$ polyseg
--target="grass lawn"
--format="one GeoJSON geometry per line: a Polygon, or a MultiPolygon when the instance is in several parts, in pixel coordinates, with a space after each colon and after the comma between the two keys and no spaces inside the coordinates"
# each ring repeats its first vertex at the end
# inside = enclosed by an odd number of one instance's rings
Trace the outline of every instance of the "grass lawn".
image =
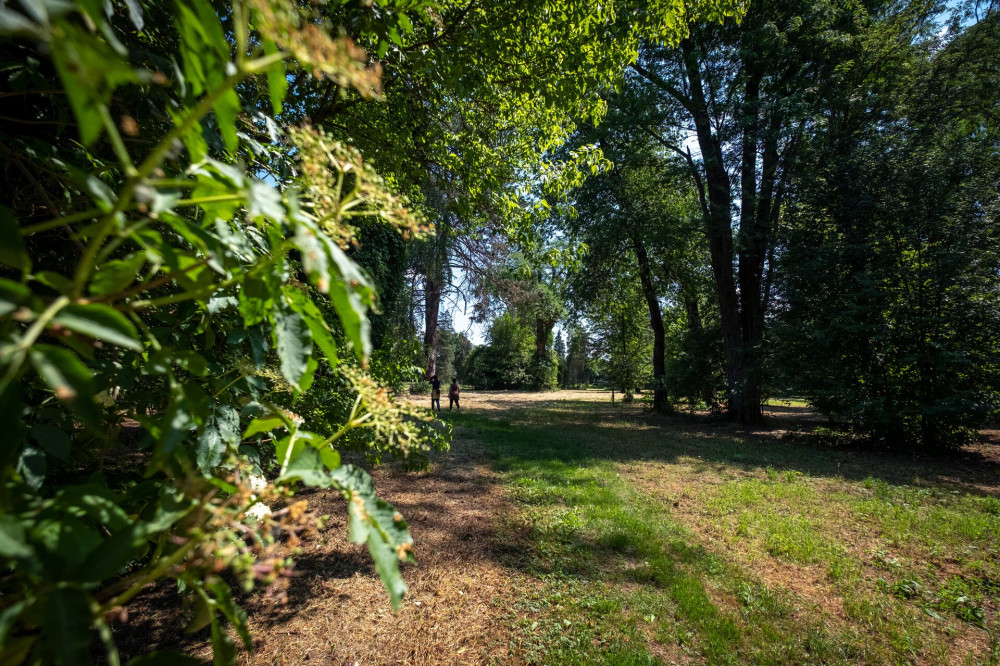
{"type": "MultiPolygon", "coordinates": [[[[373,472],[380,493],[405,515],[415,539],[418,566],[403,570],[410,590],[399,613],[393,613],[366,549],[348,542],[342,497],[326,490],[303,494],[310,508],[331,517],[325,531],[304,543],[293,577],[280,589],[259,591],[242,598],[255,640],[254,654],[241,654],[239,664],[812,664],[1000,664],[1000,445],[978,444],[947,458],[924,458],[831,446],[829,434],[809,434],[824,424],[800,405],[772,405],[770,427],[751,432],[702,415],[652,416],[639,407],[611,406],[608,393],[575,391],[549,394],[467,392],[463,411],[442,414],[455,428],[454,448],[421,474],[385,467],[373,472]]],[[[184,635],[186,612],[175,589],[161,585],[146,592],[116,636],[124,655],[173,646],[209,660],[208,635],[184,635]]]]}
{"type": "Polygon", "coordinates": [[[521,585],[508,610],[514,654],[536,663],[744,663],[777,664],[997,663],[1000,658],[1000,502],[995,493],[999,468],[993,460],[962,473],[978,456],[967,451],[959,461],[925,460],[844,450],[761,433],[748,433],[695,418],[662,419],[600,403],[552,400],[447,416],[457,427],[458,436],[480,443],[513,500],[513,508],[496,525],[506,567],[525,573],[533,585],[521,585]]]}

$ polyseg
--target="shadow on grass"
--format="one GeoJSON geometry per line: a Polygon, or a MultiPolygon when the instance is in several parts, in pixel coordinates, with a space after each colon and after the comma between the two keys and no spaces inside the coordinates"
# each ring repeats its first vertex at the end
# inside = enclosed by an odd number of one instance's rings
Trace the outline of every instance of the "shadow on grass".
{"type": "MultiPolygon", "coordinates": [[[[982,447],[939,454],[892,452],[866,449],[856,444],[823,441],[794,430],[741,428],[711,416],[684,414],[659,416],[631,407],[620,408],[598,403],[554,401],[527,408],[518,407],[488,416],[467,412],[446,418],[457,426],[467,428],[474,437],[489,441],[489,454],[501,462],[520,459],[526,461],[557,460],[581,465],[601,461],[703,462],[708,472],[712,465],[724,464],[747,472],[767,468],[783,471],[795,471],[818,477],[838,477],[858,481],[873,477],[893,484],[915,483],[961,489],[974,494],[996,495],[1000,481],[1000,456],[985,455],[982,447]]],[[[794,425],[778,420],[777,427],[794,425]]]]}

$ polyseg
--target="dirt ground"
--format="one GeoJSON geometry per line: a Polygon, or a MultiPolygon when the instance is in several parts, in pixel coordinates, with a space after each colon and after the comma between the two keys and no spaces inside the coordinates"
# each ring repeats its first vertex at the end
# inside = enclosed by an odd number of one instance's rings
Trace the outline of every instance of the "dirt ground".
{"type": "MultiPolygon", "coordinates": [[[[373,472],[378,492],[407,517],[416,545],[417,566],[405,565],[403,571],[409,590],[399,613],[394,613],[366,547],[349,543],[344,500],[332,491],[303,492],[296,495],[309,501],[310,508],[330,517],[319,539],[303,543],[303,553],[296,558],[295,573],[284,596],[257,590],[240,601],[248,615],[255,651],[238,655],[238,664],[320,665],[519,663],[509,651],[508,599],[528,581],[497,561],[504,545],[496,543],[494,521],[511,510],[499,484],[470,441],[456,438],[450,452],[440,457],[426,472],[406,473],[384,468],[373,472]]],[[[178,649],[211,662],[211,647],[206,635],[186,636],[182,633],[184,612],[178,596],[167,585],[151,589],[138,600],[130,621],[117,637],[124,658],[151,649],[178,649]]]]}

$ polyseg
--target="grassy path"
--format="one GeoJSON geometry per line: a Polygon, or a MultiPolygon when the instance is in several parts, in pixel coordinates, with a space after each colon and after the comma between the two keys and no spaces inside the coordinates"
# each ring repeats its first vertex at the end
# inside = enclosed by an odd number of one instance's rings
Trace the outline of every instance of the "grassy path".
{"type": "MultiPolygon", "coordinates": [[[[510,609],[512,654],[536,663],[745,663],[778,664],[989,663],[997,658],[997,614],[1000,607],[1000,501],[995,496],[939,482],[946,471],[933,461],[923,463],[792,444],[678,420],[666,422],[592,403],[551,401],[492,412],[451,416],[461,435],[481,443],[514,500],[514,510],[500,521],[498,542],[506,545],[503,563],[538,583],[522,586],[510,609]]],[[[980,485],[988,485],[994,470],[981,470],[980,485]]]]}

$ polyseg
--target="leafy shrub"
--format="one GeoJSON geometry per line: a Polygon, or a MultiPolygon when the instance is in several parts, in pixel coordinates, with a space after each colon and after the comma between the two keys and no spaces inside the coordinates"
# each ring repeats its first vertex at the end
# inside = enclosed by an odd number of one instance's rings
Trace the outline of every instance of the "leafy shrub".
{"type": "MultiPolygon", "coordinates": [[[[0,32],[9,86],[61,90],[24,105],[27,121],[58,117],[59,132],[2,137],[7,149],[36,167],[38,186],[0,209],[0,414],[8,427],[0,475],[0,554],[6,574],[0,581],[0,646],[6,663],[89,663],[94,630],[112,664],[119,661],[110,626],[140,589],[171,578],[194,600],[195,614],[188,630],[210,629],[217,663],[236,663],[227,623],[250,649],[245,615],[233,600],[229,579],[246,589],[286,577],[299,539],[322,524],[293,494],[299,484],[339,490],[347,501],[352,541],[367,544],[395,607],[406,591],[397,565],[412,560],[412,541],[404,518],[375,494],[371,478],[359,468],[341,464],[337,447],[364,448],[374,460],[391,454],[417,465],[430,446],[446,446],[447,432],[435,430],[421,410],[394,402],[389,391],[364,370],[371,349],[367,312],[376,297],[369,279],[345,252],[356,232],[351,215],[377,215],[393,229],[420,234],[425,226],[352,149],[305,125],[284,133],[261,109],[280,111],[290,72],[299,68],[370,96],[378,92],[378,74],[362,63],[358,48],[301,7],[263,0],[217,5],[204,0],[179,0],[143,9],[135,2],[40,1],[0,6],[0,32]]],[[[401,372],[379,364],[378,373],[394,385],[401,372]]]]}

